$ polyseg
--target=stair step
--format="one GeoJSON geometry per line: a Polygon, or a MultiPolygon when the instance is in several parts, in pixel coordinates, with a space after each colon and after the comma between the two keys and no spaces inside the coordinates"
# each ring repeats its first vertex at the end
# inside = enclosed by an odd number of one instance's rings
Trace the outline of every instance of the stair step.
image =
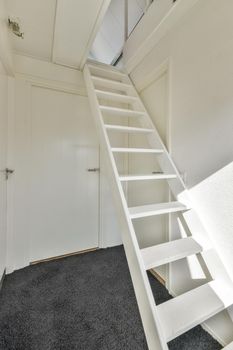
{"type": "Polygon", "coordinates": [[[168,342],[217,314],[233,304],[233,290],[231,285],[227,285],[223,280],[215,280],[168,301],[157,306],[158,313],[165,337],[168,342]]]}
{"type": "Polygon", "coordinates": [[[160,203],[149,205],[140,206],[134,207],[129,208],[129,212],[131,219],[153,216],[171,213],[188,210],[189,208],[177,201],[176,202],[160,203]]]}
{"type": "Polygon", "coordinates": [[[119,177],[120,181],[135,181],[152,180],[158,180],[173,179],[177,177],[175,174],[167,174],[159,173],[157,174],[139,175],[133,175],[121,176],[119,177]]]}
{"type": "Polygon", "coordinates": [[[98,86],[100,87],[114,89],[122,91],[127,91],[128,89],[132,89],[132,85],[120,82],[119,82],[109,79],[98,77],[93,75],[92,78],[93,83],[98,86]]]}
{"type": "Polygon", "coordinates": [[[225,347],[224,348],[223,350],[233,350],[233,342],[231,343],[225,347]]]}
{"type": "Polygon", "coordinates": [[[160,154],[164,152],[162,149],[154,149],[138,148],[112,148],[112,152],[117,153],[156,153],[160,154]]]}
{"type": "Polygon", "coordinates": [[[125,73],[115,68],[115,69],[113,68],[103,67],[96,65],[88,64],[89,69],[95,74],[99,72],[100,73],[107,74],[111,74],[113,76],[121,78],[124,78],[129,77],[125,73]]]}
{"type": "Polygon", "coordinates": [[[182,259],[191,255],[198,254],[203,250],[202,246],[195,241],[192,237],[187,237],[189,238],[184,238],[150,247],[142,249],[141,252],[144,263],[146,270],[148,270],[168,263],[182,259]]]}
{"type": "Polygon", "coordinates": [[[89,68],[91,66],[94,67],[99,67],[105,70],[114,71],[125,73],[125,72],[124,68],[120,68],[116,66],[111,65],[106,63],[100,62],[90,58],[87,60],[87,64],[89,68]]]}
{"type": "Polygon", "coordinates": [[[117,125],[113,125],[105,124],[106,129],[114,131],[117,131],[131,133],[151,133],[155,131],[152,129],[141,128],[133,127],[128,127],[117,125]]]}
{"type": "Polygon", "coordinates": [[[101,106],[99,106],[102,112],[105,112],[111,115],[116,115],[126,117],[141,117],[145,115],[146,114],[142,111],[137,111],[121,108],[112,107],[100,105],[101,106]]]}
{"type": "Polygon", "coordinates": [[[134,103],[139,100],[137,99],[139,98],[132,96],[124,95],[110,92],[101,90],[95,90],[97,97],[102,99],[119,102],[126,103],[134,103]]]}

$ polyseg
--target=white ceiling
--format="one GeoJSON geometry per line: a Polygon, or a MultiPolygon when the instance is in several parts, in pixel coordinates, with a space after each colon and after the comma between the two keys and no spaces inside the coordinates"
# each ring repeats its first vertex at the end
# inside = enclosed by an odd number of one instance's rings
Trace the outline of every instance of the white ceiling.
{"type": "Polygon", "coordinates": [[[104,1],[102,0],[59,0],[57,6],[57,10],[55,26],[55,35],[54,42],[53,59],[56,63],[65,64],[76,67],[82,65],[82,64],[90,50],[90,41],[95,30],[96,21],[98,20],[104,1]]]}
{"type": "Polygon", "coordinates": [[[56,0],[6,0],[7,9],[9,14],[20,18],[22,26],[22,31],[26,33],[23,40],[12,34],[11,37],[13,44],[13,49],[18,53],[50,61],[52,53],[53,46],[54,21],[56,10],[56,0]]]}
{"type": "Polygon", "coordinates": [[[8,14],[20,18],[22,30],[25,34],[23,40],[11,34],[14,51],[17,53],[60,64],[77,68],[81,68],[87,57],[110,1],[111,0],[6,0],[8,14]]]}

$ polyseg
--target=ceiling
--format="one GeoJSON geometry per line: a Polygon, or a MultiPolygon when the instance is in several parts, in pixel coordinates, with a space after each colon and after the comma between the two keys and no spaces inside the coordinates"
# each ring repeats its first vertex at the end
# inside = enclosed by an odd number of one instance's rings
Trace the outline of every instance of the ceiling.
{"type": "Polygon", "coordinates": [[[86,60],[93,42],[101,24],[110,2],[110,0],[6,0],[8,15],[19,18],[21,23],[21,28],[24,33],[24,38],[23,40],[11,34],[12,45],[14,52],[20,54],[75,68],[81,69],[86,60]]]}

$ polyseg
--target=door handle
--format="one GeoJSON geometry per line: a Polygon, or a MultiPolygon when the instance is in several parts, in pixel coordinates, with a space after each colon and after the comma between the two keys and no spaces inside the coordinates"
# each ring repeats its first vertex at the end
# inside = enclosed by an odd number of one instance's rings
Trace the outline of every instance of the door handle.
{"type": "Polygon", "coordinates": [[[7,181],[9,177],[9,175],[14,173],[14,170],[12,169],[6,168],[3,170],[1,171],[5,173],[5,177],[7,181]]]}
{"type": "Polygon", "coordinates": [[[100,170],[100,168],[88,168],[87,171],[90,172],[99,172],[100,170]]]}

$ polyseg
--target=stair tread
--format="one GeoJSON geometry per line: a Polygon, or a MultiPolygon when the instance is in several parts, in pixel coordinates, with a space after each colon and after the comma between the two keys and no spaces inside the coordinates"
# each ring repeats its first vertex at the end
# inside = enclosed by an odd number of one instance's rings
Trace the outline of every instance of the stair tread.
{"type": "Polygon", "coordinates": [[[102,72],[111,73],[118,75],[118,76],[127,77],[127,74],[120,70],[111,66],[112,67],[102,67],[94,64],[88,63],[88,68],[89,66],[90,70],[95,69],[93,70],[98,70],[102,72]]]}
{"type": "Polygon", "coordinates": [[[124,175],[119,177],[120,179],[120,181],[136,181],[151,180],[168,179],[173,179],[177,177],[175,174],[169,174],[157,173],[159,174],[155,174],[139,175],[124,175]]]}
{"type": "Polygon", "coordinates": [[[186,206],[181,203],[177,201],[173,202],[161,203],[159,203],[148,205],[133,207],[129,208],[130,217],[133,219],[151,216],[164,214],[181,211],[188,210],[186,206]]]}
{"type": "Polygon", "coordinates": [[[175,261],[189,256],[195,254],[200,253],[203,249],[201,245],[192,237],[188,237],[165,243],[153,246],[147,248],[141,249],[142,256],[146,270],[153,268],[175,261]]]}
{"type": "Polygon", "coordinates": [[[101,90],[96,89],[95,91],[98,98],[100,98],[113,101],[117,101],[127,103],[132,103],[137,101],[138,99],[137,97],[133,96],[126,95],[120,94],[115,93],[101,90]]]}
{"type": "Polygon", "coordinates": [[[133,127],[129,127],[118,125],[105,124],[105,128],[111,130],[126,132],[144,133],[150,133],[155,131],[153,129],[141,128],[133,127]]]}
{"type": "Polygon", "coordinates": [[[128,117],[129,116],[136,116],[136,117],[145,115],[146,114],[142,111],[136,111],[128,109],[114,107],[99,105],[101,106],[99,106],[102,112],[107,112],[113,114],[115,114],[128,117]]]}
{"type": "Polygon", "coordinates": [[[112,152],[127,153],[162,153],[165,152],[161,149],[154,149],[138,148],[112,148],[112,152]]]}
{"type": "Polygon", "coordinates": [[[104,87],[106,87],[114,89],[118,89],[122,90],[132,88],[132,85],[116,81],[115,81],[111,79],[99,77],[98,76],[92,75],[92,80],[93,82],[98,84],[104,87]]]}
{"type": "Polygon", "coordinates": [[[197,288],[157,306],[158,313],[164,334],[168,342],[192,328],[200,324],[233,304],[233,291],[232,286],[228,285],[222,280],[215,280],[197,288]]]}

